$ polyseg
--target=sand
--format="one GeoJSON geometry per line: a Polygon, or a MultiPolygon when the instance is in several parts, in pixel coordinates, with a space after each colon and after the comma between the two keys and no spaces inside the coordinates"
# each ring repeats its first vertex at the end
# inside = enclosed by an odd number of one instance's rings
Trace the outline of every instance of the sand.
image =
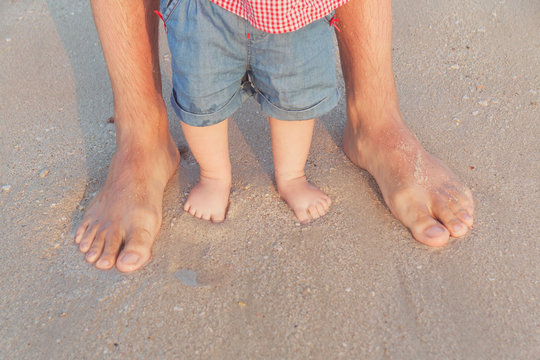
{"type": "MultiPolygon", "coordinates": [[[[428,150],[443,160],[472,188],[477,205],[475,229],[467,236],[441,249],[430,249],[414,241],[407,230],[390,215],[372,178],[349,162],[340,148],[346,113],[343,97],[337,108],[318,122],[307,168],[308,177],[330,195],[334,204],[327,216],[309,225],[298,226],[290,209],[280,200],[273,185],[269,130],[256,102],[250,100],[234,116],[230,126],[233,181],[231,203],[226,222],[216,226],[184,214],[181,205],[199,173],[191,153],[184,151],[182,164],[167,188],[164,200],[164,222],[150,262],[143,270],[129,275],[100,271],[85,263],[71,236],[91,198],[103,183],[114,147],[114,126],[106,121],[112,114],[111,90],[88,2],[61,0],[7,0],[0,3],[0,359],[444,359],[540,359],[539,175],[539,122],[540,62],[539,4],[536,0],[412,1],[394,3],[394,62],[404,118],[428,150]]],[[[170,62],[165,45],[161,47],[165,93],[170,93],[170,62]]],[[[180,147],[186,147],[177,118],[169,107],[172,133],[180,147]]]]}

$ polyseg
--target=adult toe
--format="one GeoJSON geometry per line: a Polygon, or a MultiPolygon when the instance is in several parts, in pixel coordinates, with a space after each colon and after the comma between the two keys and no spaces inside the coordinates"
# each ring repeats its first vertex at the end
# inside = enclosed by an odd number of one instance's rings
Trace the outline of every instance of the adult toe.
{"type": "Polygon", "coordinates": [[[410,231],[415,239],[420,242],[429,246],[438,247],[446,245],[448,242],[450,234],[446,227],[434,218],[423,203],[413,203],[404,213],[397,216],[410,231]]]}
{"type": "Polygon", "coordinates": [[[87,229],[90,223],[90,221],[88,220],[83,220],[83,221],[76,230],[74,237],[74,240],[76,244],[80,244],[81,240],[82,240],[83,236],[87,229]]]}
{"type": "Polygon", "coordinates": [[[94,263],[99,257],[102,253],[105,241],[105,233],[106,232],[102,231],[97,233],[91,246],[86,254],[86,261],[90,263],[94,263]]]}
{"type": "Polygon", "coordinates": [[[450,207],[443,201],[437,201],[434,205],[432,209],[433,215],[442,222],[442,223],[453,237],[459,237],[463,236],[467,233],[468,229],[467,224],[461,221],[459,217],[457,217],[450,207]]]}
{"type": "Polygon", "coordinates": [[[118,257],[116,264],[117,269],[122,272],[130,272],[138,269],[146,263],[150,259],[151,253],[151,247],[154,240],[148,231],[143,229],[141,230],[136,230],[126,236],[125,245],[118,257]]]}
{"type": "Polygon", "coordinates": [[[412,230],[411,231],[416,240],[429,246],[434,247],[439,247],[443,246],[447,244],[449,239],[449,233],[447,229],[438,222],[432,218],[425,218],[424,222],[431,222],[431,224],[427,226],[423,227],[423,229],[419,231],[418,229],[412,230]]]}
{"type": "Polygon", "coordinates": [[[93,225],[88,227],[83,235],[79,244],[79,248],[81,252],[86,253],[90,248],[94,240],[96,234],[99,228],[97,225],[93,225]]]}
{"type": "Polygon", "coordinates": [[[122,242],[122,234],[118,231],[111,231],[107,233],[105,238],[104,247],[103,251],[99,259],[96,263],[96,267],[100,269],[106,270],[111,269],[114,265],[120,249],[122,242]]]}
{"type": "Polygon", "coordinates": [[[474,205],[471,193],[469,189],[465,189],[465,190],[452,197],[453,201],[450,201],[448,205],[457,218],[469,227],[472,227],[473,223],[474,205]]]}
{"type": "Polygon", "coordinates": [[[456,217],[460,219],[460,221],[467,225],[470,228],[472,228],[474,222],[472,214],[467,210],[465,209],[461,209],[455,212],[456,217]]]}

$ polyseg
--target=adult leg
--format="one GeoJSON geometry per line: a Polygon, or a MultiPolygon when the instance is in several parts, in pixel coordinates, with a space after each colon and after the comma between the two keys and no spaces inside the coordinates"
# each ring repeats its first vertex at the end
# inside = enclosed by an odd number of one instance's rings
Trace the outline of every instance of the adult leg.
{"type": "Polygon", "coordinates": [[[312,219],[316,219],[326,214],[331,204],[330,198],[319,189],[308,182],[304,172],[305,164],[309,153],[314,125],[314,120],[286,121],[275,119],[270,117],[269,121],[271,134],[276,183],[280,195],[294,212],[297,218],[301,223],[305,223],[312,219]]]}
{"type": "Polygon", "coordinates": [[[128,0],[109,1],[105,0],[92,0],[94,18],[101,42],[113,90],[117,148],[112,160],[104,187],[93,200],[75,234],[75,241],[86,256],[86,260],[101,269],[111,269],[115,264],[119,270],[124,272],[136,270],[149,260],[152,246],[161,226],[163,192],[168,181],[175,171],[180,160],[179,153],[169,132],[166,109],[162,97],[157,41],[157,18],[151,10],[158,8],[159,1],[153,0],[136,1],[128,0]]]}
{"type": "Polygon", "coordinates": [[[343,142],[344,151],[353,163],[368,171],[377,181],[386,203],[395,217],[408,227],[416,240],[431,246],[441,246],[447,243],[450,235],[456,237],[464,236],[473,223],[473,202],[470,190],[460,183],[452,172],[437,159],[426,152],[416,138],[402,121],[392,67],[392,23],[391,0],[350,0],[347,4],[337,9],[336,14],[339,19],[341,32],[336,32],[346,87],[347,102],[347,121],[343,142]]]}

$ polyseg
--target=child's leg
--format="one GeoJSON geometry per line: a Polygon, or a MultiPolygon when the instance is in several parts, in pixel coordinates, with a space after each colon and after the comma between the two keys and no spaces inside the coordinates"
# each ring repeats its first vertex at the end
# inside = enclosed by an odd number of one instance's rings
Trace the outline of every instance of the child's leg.
{"type": "Polygon", "coordinates": [[[229,157],[228,140],[228,120],[226,120],[214,125],[203,127],[195,127],[181,122],[184,135],[193,154],[200,166],[200,179],[197,185],[192,189],[184,206],[184,210],[196,217],[215,222],[221,222],[224,220],[228,202],[231,184],[231,166],[229,157]]]}
{"type": "Polygon", "coordinates": [[[288,121],[279,120],[269,117],[269,121],[271,133],[276,183],[280,195],[294,212],[300,222],[304,223],[322,216],[327,212],[331,204],[330,198],[319,189],[307,182],[304,169],[310,147],[314,124],[314,120],[288,121]]]}

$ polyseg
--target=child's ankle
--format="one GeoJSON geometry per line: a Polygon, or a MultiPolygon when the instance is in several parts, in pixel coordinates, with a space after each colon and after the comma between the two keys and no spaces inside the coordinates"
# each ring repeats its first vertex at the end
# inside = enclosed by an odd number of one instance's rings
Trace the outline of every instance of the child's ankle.
{"type": "Polygon", "coordinates": [[[214,174],[211,176],[200,174],[200,177],[199,182],[206,182],[215,184],[217,186],[227,187],[231,188],[232,179],[230,175],[216,175],[214,174]]]}
{"type": "Polygon", "coordinates": [[[299,171],[297,172],[284,172],[280,173],[276,172],[275,175],[276,184],[285,183],[289,183],[293,181],[297,181],[306,180],[306,177],[304,171],[299,171]]]}

